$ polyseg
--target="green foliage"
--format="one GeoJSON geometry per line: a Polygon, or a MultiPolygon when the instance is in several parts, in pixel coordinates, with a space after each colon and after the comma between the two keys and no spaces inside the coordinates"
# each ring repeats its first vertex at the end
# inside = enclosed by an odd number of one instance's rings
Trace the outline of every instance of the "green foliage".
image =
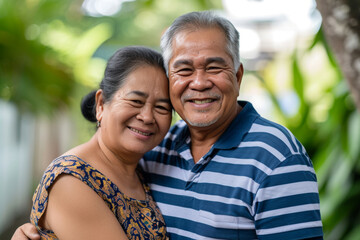
{"type": "Polygon", "coordinates": [[[71,4],[77,4],[71,1],[46,1],[36,0],[28,1],[14,0],[12,1],[0,1],[0,98],[15,103],[21,111],[29,111],[35,113],[52,113],[57,109],[70,105],[75,88],[82,85],[93,86],[93,82],[101,77],[104,63],[91,57],[98,47],[111,36],[111,28],[105,23],[85,28],[79,27],[72,23],[76,21],[71,14],[71,4]]]}
{"type": "Polygon", "coordinates": [[[83,88],[87,89],[96,88],[101,79],[107,58],[118,48],[125,45],[144,45],[159,49],[159,42],[161,34],[176,16],[189,11],[221,8],[221,0],[186,0],[182,1],[150,0],[125,1],[122,5],[121,11],[112,17],[93,17],[85,15],[81,8],[83,0],[14,0],[8,1],[0,0],[0,98],[14,103],[23,111],[30,111],[34,113],[52,113],[60,108],[74,104],[78,104],[79,98],[76,94],[83,91],[76,88],[83,88]]]}
{"type": "Polygon", "coordinates": [[[30,110],[34,112],[43,111],[51,111],[51,109],[60,105],[69,103],[69,98],[67,93],[72,90],[72,78],[66,66],[57,61],[54,52],[44,46],[37,41],[29,40],[26,33],[30,23],[26,20],[31,16],[31,10],[22,4],[29,11],[25,11],[18,7],[23,1],[4,1],[0,3],[1,14],[0,17],[0,97],[15,103],[23,110],[30,110]]]}
{"type": "Polygon", "coordinates": [[[360,208],[358,204],[360,197],[360,115],[355,107],[346,84],[330,50],[325,41],[321,30],[319,30],[308,50],[301,53],[295,52],[291,59],[292,85],[299,101],[299,105],[296,115],[288,116],[282,111],[275,92],[270,90],[269,79],[264,76],[257,76],[267,90],[278,113],[285,124],[304,145],[313,161],[317,174],[319,187],[322,219],[327,240],[348,239],[360,239],[360,208]],[[307,93],[312,81],[319,81],[319,79],[307,79],[306,74],[302,67],[307,55],[320,46],[326,54],[323,60],[327,62],[329,67],[322,70],[322,74],[331,70],[334,81],[327,79],[328,87],[317,91],[317,96],[311,96],[307,93]],[[327,97],[331,100],[327,102],[325,114],[326,118],[319,121],[318,116],[320,112],[318,111],[320,102],[327,97]]]}

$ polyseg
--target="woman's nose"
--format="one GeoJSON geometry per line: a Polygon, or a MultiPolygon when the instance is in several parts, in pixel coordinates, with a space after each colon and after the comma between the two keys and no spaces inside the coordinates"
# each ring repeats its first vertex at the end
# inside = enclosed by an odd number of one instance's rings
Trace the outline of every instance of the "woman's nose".
{"type": "Polygon", "coordinates": [[[153,113],[153,108],[147,104],[145,104],[140,110],[139,114],[137,115],[137,119],[142,121],[146,124],[151,124],[155,122],[155,121],[153,113]]]}

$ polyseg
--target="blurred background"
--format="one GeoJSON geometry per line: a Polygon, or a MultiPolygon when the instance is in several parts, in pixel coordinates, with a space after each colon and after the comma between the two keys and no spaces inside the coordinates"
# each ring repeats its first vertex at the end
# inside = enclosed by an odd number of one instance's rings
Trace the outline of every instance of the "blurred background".
{"type": "Polygon", "coordinates": [[[79,105],[82,97],[90,91],[97,88],[102,76],[107,59],[120,47],[130,45],[145,45],[159,51],[159,42],[161,35],[177,16],[191,11],[212,10],[231,20],[240,32],[240,52],[245,71],[239,98],[251,101],[262,115],[288,127],[303,144],[311,157],[317,174],[321,200],[321,211],[326,239],[360,239],[360,120],[360,22],[360,2],[355,0],[220,0],[0,0],[0,239],[10,239],[16,228],[29,220],[32,195],[46,167],[53,159],[72,147],[89,139],[96,127],[82,118],[79,105]]]}

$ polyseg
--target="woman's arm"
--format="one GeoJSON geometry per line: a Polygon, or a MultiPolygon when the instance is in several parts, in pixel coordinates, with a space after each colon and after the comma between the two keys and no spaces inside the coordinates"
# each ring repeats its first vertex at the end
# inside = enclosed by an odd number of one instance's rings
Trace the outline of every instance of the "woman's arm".
{"type": "Polygon", "coordinates": [[[76,178],[70,175],[63,174],[55,181],[50,191],[47,209],[42,219],[43,227],[50,229],[56,234],[58,238],[63,240],[72,239],[117,239],[121,240],[128,239],[124,231],[114,215],[103,200],[88,186],[76,178]]]}

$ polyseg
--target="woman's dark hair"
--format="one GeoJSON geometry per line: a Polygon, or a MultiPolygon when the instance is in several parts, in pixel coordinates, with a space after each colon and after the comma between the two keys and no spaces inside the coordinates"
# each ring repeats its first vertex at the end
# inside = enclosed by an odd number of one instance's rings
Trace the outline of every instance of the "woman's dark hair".
{"type": "MultiPolygon", "coordinates": [[[[164,70],[164,74],[165,72],[163,59],[160,53],[156,51],[146,47],[138,46],[128,46],[120,49],[116,51],[112,57],[108,60],[103,79],[100,84],[100,87],[103,91],[103,98],[105,103],[111,100],[115,92],[124,85],[125,82],[128,75],[138,68],[145,65],[157,67],[164,70]]],[[[84,117],[88,120],[92,122],[96,122],[96,108],[95,95],[97,90],[94,90],[87,95],[82,99],[81,106],[81,110],[84,117]]]]}

